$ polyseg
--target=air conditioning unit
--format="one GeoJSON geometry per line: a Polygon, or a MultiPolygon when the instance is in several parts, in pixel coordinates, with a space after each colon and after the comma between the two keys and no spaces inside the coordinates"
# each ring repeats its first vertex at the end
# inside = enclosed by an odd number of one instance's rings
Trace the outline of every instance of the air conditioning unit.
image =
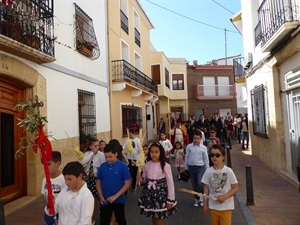
{"type": "Polygon", "coordinates": [[[244,70],[248,70],[252,64],[253,62],[252,53],[248,53],[248,58],[247,56],[246,64],[244,68],[244,70]]]}

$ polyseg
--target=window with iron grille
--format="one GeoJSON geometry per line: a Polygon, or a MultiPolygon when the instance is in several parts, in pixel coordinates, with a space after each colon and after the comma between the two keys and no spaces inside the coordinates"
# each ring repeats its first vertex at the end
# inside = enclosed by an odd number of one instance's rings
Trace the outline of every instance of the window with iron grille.
{"type": "Polygon", "coordinates": [[[99,44],[98,44],[95,32],[92,19],[88,16],[88,14],[81,9],[76,3],[74,3],[75,7],[75,20],[76,42],[76,50],[83,55],[93,60],[97,59],[100,55],[100,51],[99,44]]]}
{"type": "Polygon", "coordinates": [[[173,74],[173,81],[172,79],[173,85],[173,90],[184,90],[184,83],[183,74],[173,74]]]}
{"type": "Polygon", "coordinates": [[[124,106],[126,105],[122,106],[122,123],[123,133],[123,137],[127,136],[127,129],[131,129],[130,128],[134,129],[135,132],[138,133],[140,128],[142,128],[142,120],[141,113],[142,115],[141,109],[140,107],[130,106],[124,106]]]}
{"type": "Polygon", "coordinates": [[[269,135],[268,127],[269,125],[267,105],[267,87],[262,84],[258,86],[251,90],[251,97],[253,128],[253,134],[259,136],[267,138],[269,135]]]}
{"type": "Polygon", "coordinates": [[[169,72],[165,67],[165,86],[169,88],[170,88],[169,76],[169,72]]]}
{"type": "Polygon", "coordinates": [[[85,148],[87,146],[85,146],[89,138],[94,137],[96,137],[97,133],[96,128],[96,113],[95,98],[95,94],[91,92],[89,92],[82,90],[78,90],[78,107],[79,119],[80,143],[81,149],[85,148]]]}

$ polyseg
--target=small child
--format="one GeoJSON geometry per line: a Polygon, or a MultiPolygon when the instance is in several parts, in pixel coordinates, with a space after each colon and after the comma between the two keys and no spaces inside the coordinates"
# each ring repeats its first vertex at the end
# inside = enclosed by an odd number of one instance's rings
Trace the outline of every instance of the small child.
{"type": "Polygon", "coordinates": [[[141,183],[144,183],[144,187],[139,198],[140,214],[144,214],[148,217],[152,217],[152,224],[155,225],[165,224],[165,220],[168,216],[176,213],[178,209],[177,207],[177,203],[175,200],[175,191],[171,167],[166,161],[164,148],[158,143],[153,143],[150,147],[148,157],[148,161],[145,166],[143,170],[143,175],[139,179],[141,183]]]}
{"type": "Polygon", "coordinates": [[[172,151],[173,147],[169,139],[167,139],[165,133],[163,132],[160,133],[160,138],[159,143],[161,144],[165,151],[166,162],[169,163],[170,163],[171,149],[172,151]]]}
{"type": "MultiPolygon", "coordinates": [[[[64,177],[59,169],[59,168],[61,164],[61,153],[57,151],[52,151],[52,159],[47,162],[49,170],[51,183],[53,194],[53,196],[54,200],[64,187],[65,185],[65,181],[64,177]]],[[[47,204],[48,191],[47,187],[46,178],[43,178],[41,192],[44,196],[46,201],[46,206],[47,204]]],[[[53,225],[55,222],[54,216],[48,216],[45,212],[44,214],[44,219],[45,225],[53,225]]],[[[56,213],[56,217],[58,218],[58,216],[56,213]]]]}
{"type": "Polygon", "coordinates": [[[128,160],[128,168],[130,172],[132,180],[132,190],[135,190],[136,184],[136,180],[138,169],[136,163],[139,157],[141,148],[140,147],[140,140],[135,134],[135,130],[132,128],[130,128],[129,131],[129,136],[126,140],[123,146],[124,154],[128,160]]]}
{"type": "Polygon", "coordinates": [[[106,143],[104,140],[100,140],[99,143],[99,151],[103,152],[105,147],[106,143]]]}
{"type": "Polygon", "coordinates": [[[111,221],[113,211],[119,225],[126,225],[125,210],[125,193],[130,187],[132,182],[130,173],[125,163],[122,162],[117,158],[118,150],[114,144],[110,143],[105,146],[104,152],[106,160],[106,162],[101,165],[97,177],[96,186],[98,193],[100,201],[100,225],[109,225],[111,221]]]}
{"type": "Polygon", "coordinates": [[[87,186],[93,195],[94,197],[94,210],[92,218],[92,223],[94,223],[99,209],[98,192],[97,194],[96,185],[97,173],[99,168],[101,164],[105,162],[105,157],[103,152],[99,151],[99,142],[97,138],[92,137],[89,141],[88,145],[88,149],[85,153],[83,158],[81,162],[83,166],[86,166],[86,174],[85,181],[87,182],[87,186]]]}
{"type": "Polygon", "coordinates": [[[234,200],[233,195],[237,194],[238,188],[238,183],[236,177],[231,168],[227,167],[224,163],[226,151],[221,145],[213,145],[209,150],[209,155],[214,165],[206,170],[201,181],[204,185],[204,194],[216,198],[216,202],[210,199],[209,202],[205,198],[203,209],[205,216],[208,212],[208,208],[210,209],[211,217],[211,224],[226,225],[232,225],[232,211],[234,208],[234,200]]]}
{"type": "Polygon", "coordinates": [[[145,164],[147,161],[147,157],[149,152],[149,148],[147,144],[145,144],[144,146],[143,144],[143,149],[145,157],[145,164]]]}
{"type": "Polygon", "coordinates": [[[85,173],[84,168],[80,162],[75,161],[73,162],[69,162],[63,169],[62,173],[64,176],[65,182],[67,186],[60,193],[55,200],[55,208],[59,215],[58,220],[58,225],[81,224],[92,224],[92,216],[94,208],[94,199],[92,194],[83,179],[85,173]]]}
{"type": "Polygon", "coordinates": [[[175,143],[175,147],[174,156],[175,154],[174,166],[177,167],[178,174],[178,178],[180,181],[180,174],[182,170],[182,169],[184,166],[184,150],[182,146],[182,143],[178,141],[176,142],[175,143]]]}

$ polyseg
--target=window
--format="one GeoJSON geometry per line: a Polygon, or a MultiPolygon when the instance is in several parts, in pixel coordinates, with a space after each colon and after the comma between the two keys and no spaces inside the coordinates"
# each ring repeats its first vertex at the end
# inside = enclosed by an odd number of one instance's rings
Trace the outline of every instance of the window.
{"type": "Polygon", "coordinates": [[[215,83],[215,78],[213,77],[203,77],[203,96],[216,96],[215,83]]]}
{"type": "Polygon", "coordinates": [[[128,8],[127,5],[127,0],[120,0],[120,11],[121,23],[121,27],[128,35],[129,33],[128,25],[127,8],[128,8]]]}
{"type": "Polygon", "coordinates": [[[184,83],[183,74],[173,74],[173,90],[184,90],[184,83]]]}
{"type": "Polygon", "coordinates": [[[134,20],[135,36],[135,42],[140,48],[141,46],[140,30],[140,20],[138,15],[134,10],[134,20]]]}
{"type": "Polygon", "coordinates": [[[169,88],[170,88],[169,76],[169,72],[165,67],[165,86],[169,88]]]}
{"type": "Polygon", "coordinates": [[[218,96],[229,96],[231,93],[230,94],[229,78],[228,76],[220,76],[216,79],[218,79],[218,96]]]}
{"type": "Polygon", "coordinates": [[[139,107],[127,105],[122,105],[122,123],[123,133],[123,137],[127,136],[127,129],[133,128],[136,131],[134,132],[139,132],[139,129],[142,128],[142,120],[141,113],[142,115],[141,108],[139,107]]]}
{"type": "Polygon", "coordinates": [[[76,50],[83,55],[93,60],[99,58],[100,54],[100,49],[97,40],[93,25],[93,22],[91,18],[75,3],[74,2],[75,8],[75,21],[76,21],[75,25],[76,35],[76,50]]]}
{"type": "Polygon", "coordinates": [[[251,99],[252,111],[253,127],[253,131],[254,135],[265,137],[267,138],[268,136],[268,122],[267,101],[267,90],[265,86],[264,85],[260,85],[251,90],[251,99]]]}
{"type": "Polygon", "coordinates": [[[151,67],[152,77],[153,81],[157,84],[158,84],[162,83],[160,81],[160,65],[152,65],[151,67]]]}
{"type": "Polygon", "coordinates": [[[93,93],[81,90],[78,90],[78,109],[79,117],[80,145],[80,146],[82,150],[85,146],[87,139],[91,137],[96,137],[97,133],[96,128],[96,113],[95,98],[95,94],[93,93]]]}

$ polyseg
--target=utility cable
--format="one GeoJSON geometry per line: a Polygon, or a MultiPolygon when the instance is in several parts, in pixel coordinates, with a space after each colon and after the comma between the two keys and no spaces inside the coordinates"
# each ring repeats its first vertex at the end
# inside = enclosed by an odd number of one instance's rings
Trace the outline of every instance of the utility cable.
{"type": "MultiPolygon", "coordinates": [[[[144,0],[154,5],[163,9],[179,16],[183,17],[187,19],[203,25],[208,26],[213,28],[218,29],[223,31],[225,29],[220,27],[219,27],[203,22],[200,21],[184,15],[169,9],[164,7],[149,0],[144,0]]],[[[231,30],[228,30],[226,29],[227,32],[230,32],[239,34],[239,32],[231,30]]]]}
{"type": "Polygon", "coordinates": [[[227,11],[233,14],[235,14],[235,13],[231,11],[224,6],[214,0],[212,0],[212,1],[227,11]]]}

